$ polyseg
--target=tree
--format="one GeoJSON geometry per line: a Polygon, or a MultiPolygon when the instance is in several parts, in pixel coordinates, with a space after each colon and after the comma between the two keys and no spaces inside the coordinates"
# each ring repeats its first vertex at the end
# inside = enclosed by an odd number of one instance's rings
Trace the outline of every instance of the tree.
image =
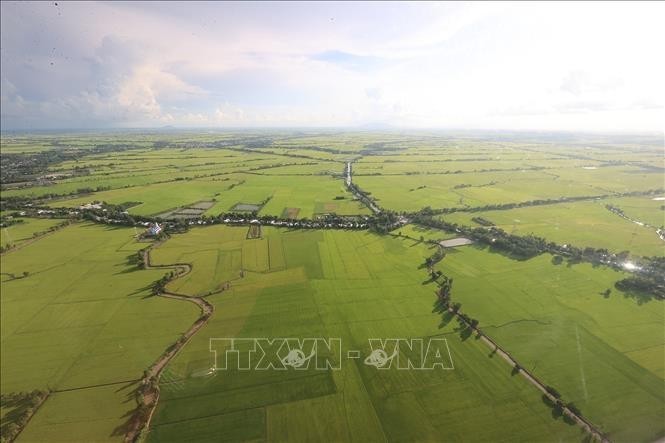
{"type": "Polygon", "coordinates": [[[558,399],[561,398],[561,394],[553,387],[549,386],[546,386],[545,389],[549,394],[558,399]]]}
{"type": "Polygon", "coordinates": [[[23,275],[23,278],[25,278],[29,276],[29,272],[28,271],[24,271],[22,275],[23,275]]]}

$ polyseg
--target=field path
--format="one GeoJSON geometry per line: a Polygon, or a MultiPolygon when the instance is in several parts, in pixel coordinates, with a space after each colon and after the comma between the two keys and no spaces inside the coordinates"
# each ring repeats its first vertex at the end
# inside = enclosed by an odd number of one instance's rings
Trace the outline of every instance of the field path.
{"type": "MultiPolygon", "coordinates": [[[[455,316],[468,327],[480,335],[480,339],[497,354],[507,361],[514,367],[516,366],[520,368],[519,373],[528,381],[537,388],[555,405],[558,399],[547,390],[546,385],[542,382],[534,375],[517,362],[508,352],[504,350],[492,339],[486,335],[476,327],[472,325],[462,316],[460,311],[456,312],[449,308],[448,311],[455,316]]],[[[564,414],[576,422],[581,427],[587,431],[595,440],[605,443],[611,441],[599,429],[588,420],[581,415],[571,410],[566,406],[562,404],[562,410],[564,414]]]]}
{"type": "Polygon", "coordinates": [[[353,186],[352,175],[352,161],[347,161],[345,167],[345,184],[348,190],[355,196],[364,204],[375,214],[381,213],[381,209],[369,198],[363,195],[358,190],[356,186],[353,186]]]}
{"type": "MultiPolygon", "coordinates": [[[[208,321],[214,311],[214,306],[201,297],[189,296],[164,290],[159,292],[158,296],[166,298],[180,300],[196,304],[201,309],[201,315],[183,335],[175,343],[168,347],[145,373],[141,381],[141,391],[140,402],[129,425],[125,438],[125,442],[135,442],[139,440],[142,432],[148,429],[159,399],[159,381],[162,374],[167,365],[190,340],[208,321]]],[[[145,269],[174,269],[174,275],[171,280],[184,276],[191,272],[192,265],[184,263],[178,263],[170,265],[151,265],[150,260],[150,251],[163,243],[157,241],[143,251],[145,269]]]]}

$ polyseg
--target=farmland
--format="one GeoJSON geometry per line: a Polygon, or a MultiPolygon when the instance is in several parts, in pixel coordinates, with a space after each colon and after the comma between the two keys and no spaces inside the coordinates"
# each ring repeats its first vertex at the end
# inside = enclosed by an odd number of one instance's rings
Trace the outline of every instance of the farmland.
{"type": "Polygon", "coordinates": [[[149,440],[176,439],[199,440],[220,433],[229,439],[348,439],[352,434],[368,440],[395,440],[414,434],[423,439],[437,439],[443,433],[460,437],[473,428],[502,440],[526,422],[533,438],[549,434],[552,439],[576,437],[579,430],[550,418],[539,397],[522,379],[511,377],[507,365],[487,356],[488,350],[474,340],[462,341],[450,325],[440,328],[440,319],[431,313],[431,287],[422,284],[424,273],[412,264],[421,262],[428,253],[428,247],[408,239],[383,238],[366,233],[324,232],[291,233],[265,228],[263,240],[245,240],[245,231],[237,228],[196,229],[154,250],[154,261],[167,262],[189,257],[195,265],[190,280],[176,290],[192,294],[204,288],[191,285],[191,281],[224,281],[216,267],[229,255],[239,255],[247,270],[243,278],[233,275],[230,289],[207,299],[214,302],[219,315],[210,322],[206,334],[196,338],[171,366],[162,389],[163,396],[149,440]],[[361,348],[366,356],[369,338],[388,336],[425,337],[447,337],[456,370],[417,376],[407,371],[391,371],[380,377],[354,361],[343,361],[340,371],[307,371],[277,375],[270,371],[258,374],[239,371],[206,374],[210,364],[209,337],[340,337],[345,350],[361,348]],[[211,237],[216,241],[202,252],[202,242],[211,237]],[[470,407],[478,411],[472,417],[463,415],[470,407]]]}
{"type": "MultiPolygon", "coordinates": [[[[480,337],[483,333],[562,398],[610,442],[650,442],[665,437],[662,418],[665,413],[665,319],[655,271],[665,251],[660,229],[665,225],[662,140],[654,137],[413,132],[297,132],[285,131],[196,131],[24,134],[2,136],[3,173],[2,192],[1,389],[3,396],[38,390],[49,394],[21,430],[17,442],[47,441],[121,441],[145,404],[154,412],[141,437],[146,441],[350,441],[579,441],[592,437],[568,415],[557,413],[541,390],[480,337]],[[257,371],[220,369],[211,350],[211,338],[339,338],[341,354],[333,346],[317,352],[315,361],[331,367],[257,371]],[[444,370],[379,370],[363,360],[373,352],[369,339],[445,339],[444,370]],[[520,257],[492,244],[491,233],[516,243],[538,236],[540,244],[559,246],[556,257],[538,248],[520,257]],[[182,338],[202,314],[192,300],[203,300],[215,309],[189,341],[182,338]],[[450,307],[442,311],[435,305],[442,278],[454,279],[450,307]],[[155,379],[145,374],[168,349],[178,349],[155,379]],[[444,249],[437,242],[462,236],[465,231],[474,244],[444,249]],[[138,394],[140,385],[158,384],[156,404],[138,394]],[[620,284],[636,275],[657,283],[632,287],[620,284]],[[154,222],[164,229],[155,238],[144,234],[154,222]],[[352,164],[352,187],[345,183],[346,162],[352,164]],[[591,253],[566,257],[565,247],[591,253]],[[478,322],[469,329],[460,314],[478,322]]],[[[2,403],[3,431],[19,421],[6,403],[2,403]]],[[[398,360],[411,355],[400,349],[398,360]]]]}
{"type": "MultiPolygon", "coordinates": [[[[653,202],[652,197],[643,197],[639,199],[635,198],[600,201],[567,203],[511,209],[502,211],[460,212],[442,217],[449,221],[474,226],[473,217],[482,217],[509,232],[523,235],[530,234],[537,235],[562,244],[571,244],[605,248],[618,252],[627,250],[637,254],[651,256],[664,254],[663,247],[659,242],[656,231],[653,227],[641,226],[619,217],[608,210],[605,205],[611,202],[619,206],[626,201],[631,202],[635,205],[641,205],[653,202]]],[[[654,204],[651,211],[646,211],[656,223],[658,213],[654,204]]],[[[635,214],[642,215],[642,206],[638,206],[641,210],[634,210],[635,214]]]]}
{"type": "Polygon", "coordinates": [[[617,441],[653,440],[663,433],[663,423],[657,419],[665,414],[661,387],[665,376],[665,334],[662,327],[662,305],[653,301],[640,304],[629,295],[613,288],[610,295],[603,294],[620,277],[617,271],[593,268],[586,264],[569,266],[552,264],[551,257],[546,255],[521,263],[472,247],[463,247],[448,255],[438,266],[456,281],[456,300],[462,303],[462,309],[473,313],[486,333],[502,344],[534,373],[558,387],[563,396],[574,402],[589,418],[600,425],[617,441]]]}
{"type": "Polygon", "coordinates": [[[110,229],[94,225],[72,225],[2,258],[2,355],[3,361],[1,387],[3,393],[40,389],[52,391],[43,413],[32,419],[30,427],[40,439],[64,439],[81,422],[95,423],[87,432],[96,439],[112,439],[114,429],[122,426],[121,416],[133,409],[133,388],[142,371],[195,319],[195,310],[187,306],[178,306],[161,299],[145,299],[149,292],[146,287],[162,273],[155,271],[142,271],[128,261],[142,245],[135,243],[131,229],[110,229]],[[10,278],[11,273],[20,278],[10,278]]]}

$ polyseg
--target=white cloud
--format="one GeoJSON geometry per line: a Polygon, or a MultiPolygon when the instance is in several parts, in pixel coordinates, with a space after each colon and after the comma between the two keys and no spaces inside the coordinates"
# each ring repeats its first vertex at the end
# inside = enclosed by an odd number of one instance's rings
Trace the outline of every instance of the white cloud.
{"type": "Polygon", "coordinates": [[[545,129],[660,130],[665,117],[664,60],[663,4],[627,3],[412,3],[190,3],[108,3],[33,3],[9,4],[2,2],[2,126],[144,126],[168,124],[187,126],[233,126],[288,125],[337,126],[384,122],[400,126],[545,129]]]}

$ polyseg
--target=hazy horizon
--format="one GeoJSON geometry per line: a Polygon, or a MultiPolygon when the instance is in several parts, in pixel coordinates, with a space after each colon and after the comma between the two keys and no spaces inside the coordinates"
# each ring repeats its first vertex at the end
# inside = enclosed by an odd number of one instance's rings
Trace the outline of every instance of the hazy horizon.
{"type": "Polygon", "coordinates": [[[522,132],[663,133],[665,63],[662,58],[665,35],[660,22],[665,6],[658,3],[190,3],[55,2],[2,2],[1,62],[2,108],[2,131],[144,129],[244,129],[518,131],[522,132]]]}

